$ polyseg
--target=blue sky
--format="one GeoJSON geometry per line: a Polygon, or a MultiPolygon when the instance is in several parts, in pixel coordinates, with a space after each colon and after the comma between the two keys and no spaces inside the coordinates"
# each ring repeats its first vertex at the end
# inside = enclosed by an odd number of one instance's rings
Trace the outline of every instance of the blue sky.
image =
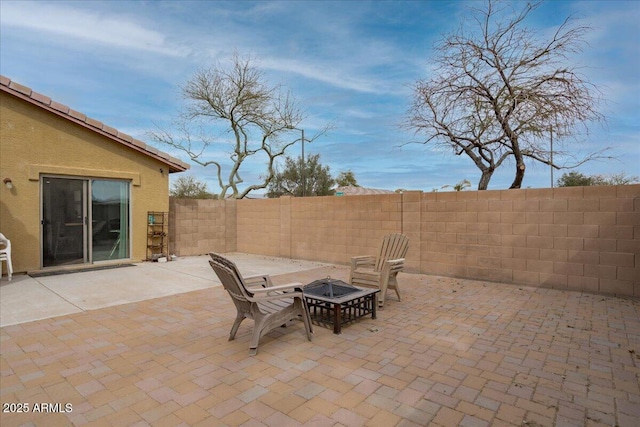
{"type": "MultiPolygon", "coordinates": [[[[467,156],[455,156],[432,145],[405,144],[418,139],[400,126],[411,99],[411,86],[419,79],[428,78],[432,44],[444,34],[457,29],[470,3],[454,1],[317,1],[251,2],[195,1],[33,2],[0,0],[0,73],[56,100],[148,143],[147,131],[170,122],[181,104],[180,88],[196,70],[226,61],[235,52],[253,57],[271,83],[287,86],[307,112],[302,125],[308,137],[329,123],[333,129],[305,147],[306,153],[318,153],[334,174],[351,169],[362,186],[392,190],[402,188],[429,191],[467,179],[476,187],[480,172],[467,156]]],[[[565,147],[577,155],[610,146],[616,160],[592,162],[577,169],[586,174],[627,172],[630,176],[640,174],[640,1],[548,1],[531,14],[527,24],[542,33],[553,31],[570,14],[595,29],[587,35],[588,46],[568,64],[584,66],[583,74],[598,87],[606,101],[600,109],[607,118],[606,126],[592,125],[589,134],[580,136],[580,143],[565,147]]],[[[541,188],[551,186],[549,167],[530,164],[522,187],[541,188]]],[[[507,164],[493,176],[489,189],[507,189],[513,178],[513,164],[507,164]]],[[[217,191],[212,171],[193,165],[189,173],[207,182],[210,190],[217,191]]],[[[259,160],[246,164],[245,181],[253,184],[264,170],[259,160]]],[[[223,160],[228,157],[224,144],[208,154],[223,160]]],[[[159,145],[161,149],[187,161],[181,153],[159,145]]],[[[299,144],[289,154],[300,155],[299,144]]]]}

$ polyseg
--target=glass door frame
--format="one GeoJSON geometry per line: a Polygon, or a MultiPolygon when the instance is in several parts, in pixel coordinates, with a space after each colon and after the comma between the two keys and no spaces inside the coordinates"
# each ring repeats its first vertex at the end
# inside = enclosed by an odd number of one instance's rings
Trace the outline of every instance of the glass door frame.
{"type": "Polygon", "coordinates": [[[132,216],[131,193],[131,181],[119,179],[91,178],[88,191],[90,211],[91,215],[90,220],[91,227],[88,242],[91,252],[92,263],[107,262],[119,260],[126,260],[131,258],[131,220],[132,216]],[[107,210],[111,210],[111,215],[101,216],[100,213],[105,214],[104,209],[96,210],[103,200],[96,196],[101,193],[104,197],[104,187],[96,182],[112,184],[118,184],[116,194],[120,195],[117,203],[106,203],[107,210]],[[107,231],[110,236],[107,240],[109,245],[105,252],[104,243],[102,249],[99,248],[99,239],[95,239],[102,223],[102,228],[108,221],[107,231]],[[112,208],[116,205],[117,215],[113,215],[112,208]],[[123,256],[112,258],[115,253],[123,256]],[[107,258],[102,258],[106,253],[110,253],[107,258]],[[126,211],[122,206],[126,202],[126,211]]]}
{"type": "Polygon", "coordinates": [[[75,177],[42,176],[40,180],[40,233],[41,239],[40,264],[42,268],[80,265],[87,264],[89,255],[87,251],[87,220],[88,208],[86,195],[88,186],[87,180],[75,177]]]}
{"type": "Polygon", "coordinates": [[[131,259],[132,253],[133,239],[132,220],[131,181],[126,179],[120,179],[82,176],[72,176],[48,174],[41,174],[39,179],[40,193],[40,204],[39,208],[40,214],[40,265],[42,269],[58,269],[64,265],[54,265],[44,266],[44,259],[45,253],[44,249],[46,241],[44,220],[45,221],[44,203],[45,195],[45,180],[50,178],[57,179],[73,180],[82,182],[82,192],[81,196],[82,212],[82,225],[83,229],[82,236],[82,240],[83,262],[71,264],[77,266],[95,264],[110,263],[117,261],[126,261],[131,259]],[[128,233],[126,237],[126,242],[127,246],[126,250],[127,258],[122,258],[94,261],[93,256],[93,220],[92,197],[92,184],[93,180],[118,182],[127,184],[127,218],[128,224],[126,228],[128,233]]]}

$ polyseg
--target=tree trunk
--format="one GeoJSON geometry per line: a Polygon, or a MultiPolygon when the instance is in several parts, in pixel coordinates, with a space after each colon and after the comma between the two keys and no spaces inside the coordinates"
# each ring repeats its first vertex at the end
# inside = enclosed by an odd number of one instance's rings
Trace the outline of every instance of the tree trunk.
{"type": "Polygon", "coordinates": [[[478,184],[478,190],[487,190],[488,185],[494,171],[494,170],[489,168],[487,169],[482,170],[482,174],[480,180],[478,184]]]}
{"type": "Polygon", "coordinates": [[[516,172],[514,180],[510,187],[510,189],[517,189],[521,188],[521,186],[525,173],[525,168],[526,170],[525,164],[521,161],[517,163],[516,168],[516,172]]]}

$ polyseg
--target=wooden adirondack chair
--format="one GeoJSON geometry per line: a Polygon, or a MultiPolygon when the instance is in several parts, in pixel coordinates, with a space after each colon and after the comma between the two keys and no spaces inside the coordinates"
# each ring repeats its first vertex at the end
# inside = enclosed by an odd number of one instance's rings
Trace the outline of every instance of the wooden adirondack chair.
{"type": "Polygon", "coordinates": [[[402,234],[391,234],[384,237],[378,256],[359,256],[351,258],[351,268],[349,281],[353,286],[376,287],[380,289],[379,306],[382,307],[386,298],[387,289],[394,289],[400,302],[401,296],[396,277],[398,273],[404,269],[404,261],[408,248],[408,238],[402,234]]]}
{"type": "Polygon", "coordinates": [[[243,278],[233,262],[215,253],[210,253],[211,260],[210,264],[225,288],[230,295],[237,309],[237,316],[231,329],[229,340],[233,340],[242,321],[246,318],[254,319],[254,327],[250,345],[250,355],[256,355],[260,338],[269,331],[284,325],[291,320],[303,320],[308,340],[312,339],[312,327],[309,312],[303,295],[301,283],[293,283],[274,287],[268,275],[243,278]]]}

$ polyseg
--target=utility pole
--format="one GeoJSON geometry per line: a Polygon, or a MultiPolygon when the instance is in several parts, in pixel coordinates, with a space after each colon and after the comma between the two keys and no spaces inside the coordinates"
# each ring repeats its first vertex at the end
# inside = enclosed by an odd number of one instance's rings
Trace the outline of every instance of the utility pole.
{"type": "Polygon", "coordinates": [[[553,164],[553,128],[554,127],[550,126],[550,164],[551,184],[551,188],[554,188],[554,184],[553,169],[554,169],[553,164]]]}
{"type": "Polygon", "coordinates": [[[302,191],[303,198],[306,194],[306,172],[305,174],[306,164],[304,148],[305,138],[304,133],[304,129],[301,129],[292,127],[289,129],[293,130],[297,130],[301,131],[302,152],[301,163],[301,169],[302,191]]]}
{"type": "Polygon", "coordinates": [[[305,171],[306,167],[306,163],[304,149],[305,140],[304,133],[304,129],[301,129],[302,152],[302,168],[301,172],[302,180],[302,195],[304,198],[306,191],[306,175],[305,171]]]}

